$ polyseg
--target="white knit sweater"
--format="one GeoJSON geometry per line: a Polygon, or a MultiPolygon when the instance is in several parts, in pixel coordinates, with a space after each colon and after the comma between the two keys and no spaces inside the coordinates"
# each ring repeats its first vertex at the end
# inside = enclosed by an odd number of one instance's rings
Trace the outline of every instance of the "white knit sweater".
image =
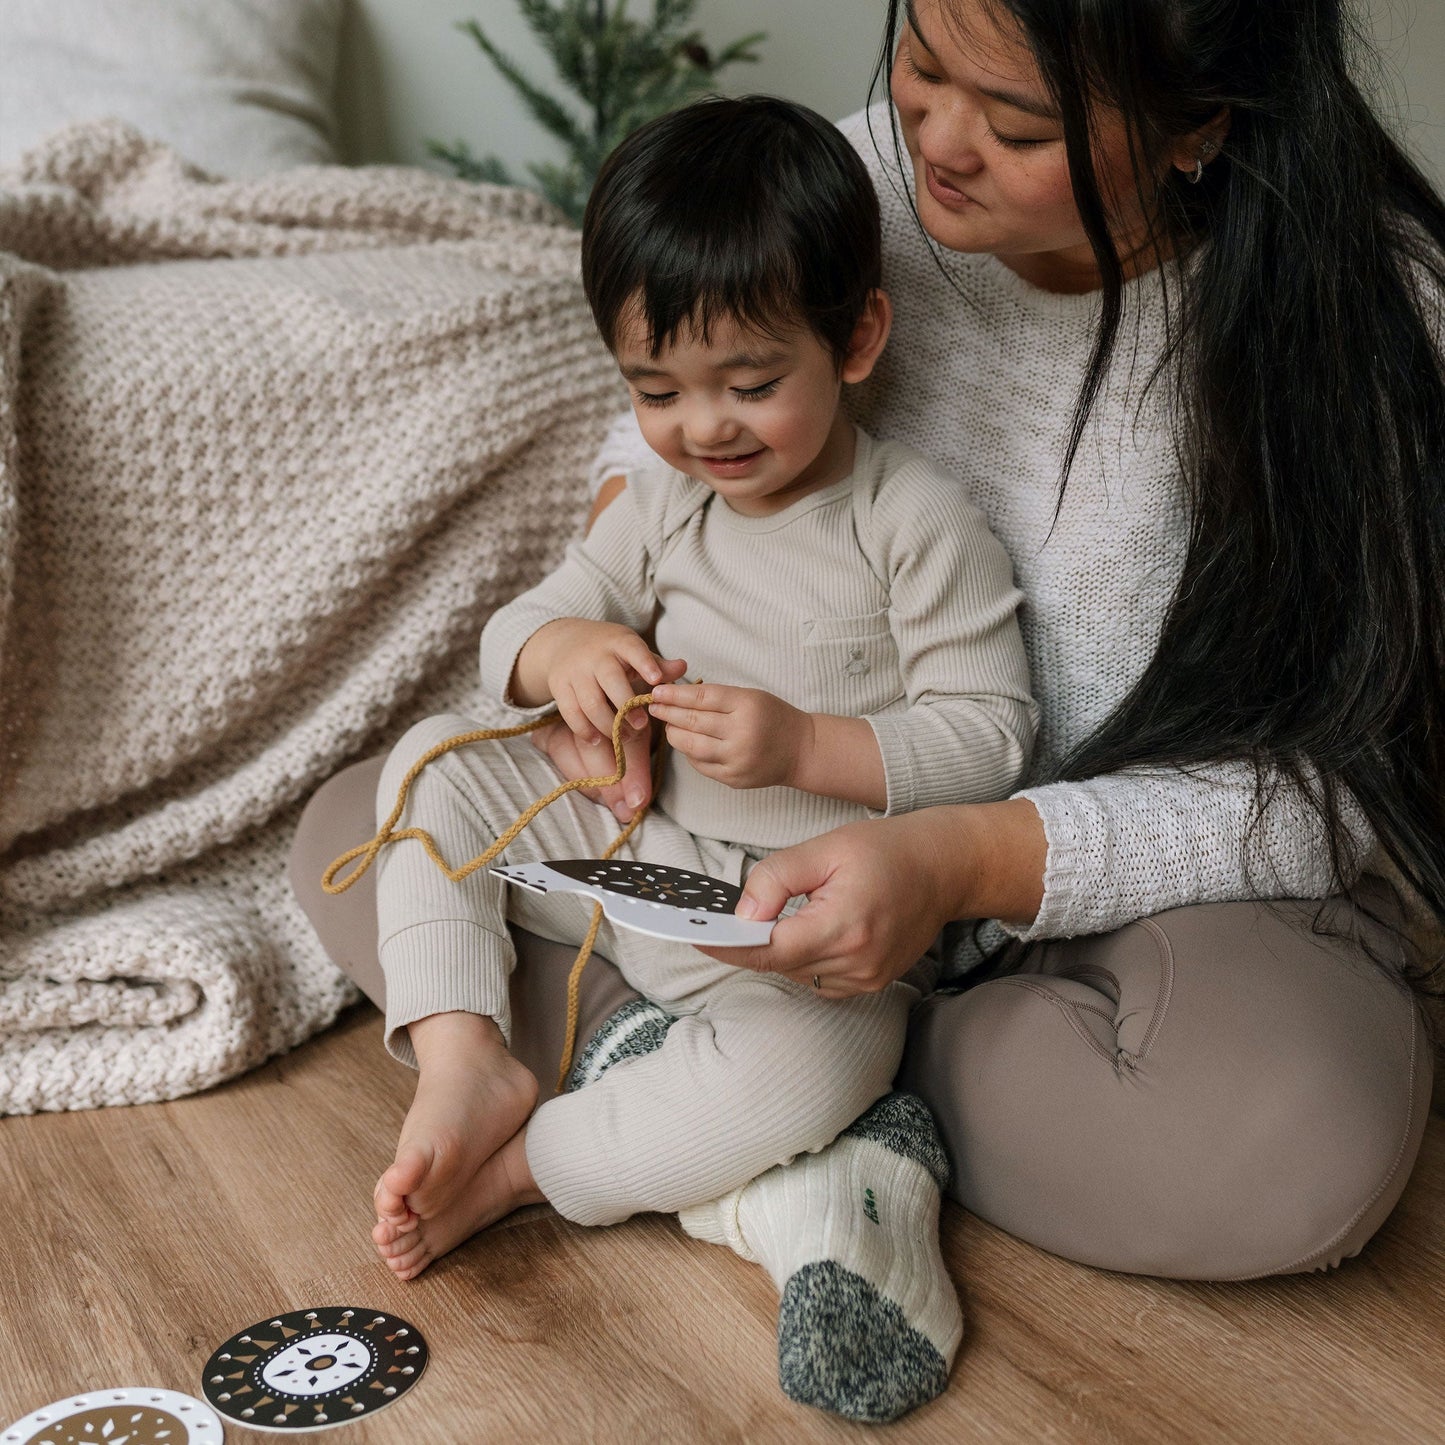
{"type": "MultiPolygon", "coordinates": [[[[885,283],[895,305],[895,329],[875,375],[849,398],[855,418],[877,435],[906,441],[963,479],[1012,557],[1026,600],[1020,620],[1042,721],[1028,797],[1042,816],[1048,840],[1044,901],[1025,939],[1094,934],[1178,905],[1256,897],[1320,897],[1335,887],[1324,830],[1299,792],[1280,789],[1254,829],[1254,774],[1244,765],[1224,764],[1193,772],[1137,771],[1080,782],[1048,782],[1062,757],[1105,718],[1140,677],[1156,647],[1164,614],[1181,572],[1187,539],[1186,501],[1174,444],[1167,385],[1144,388],[1164,344],[1163,283],[1157,272],[1131,284],[1116,365],[1096,404],[1056,519],[1062,458],[1098,319],[1098,295],[1068,296],[1044,292],[1021,280],[992,256],[938,252],[925,239],[906,201],[913,177],[894,162],[887,109],[876,107],[840,123],[872,171],[883,209],[885,283]]],[[[594,481],[637,464],[645,447],[630,416],[618,418],[595,462],[594,481]]],[[[1358,860],[1371,842],[1363,818],[1352,818],[1358,860]]]]}

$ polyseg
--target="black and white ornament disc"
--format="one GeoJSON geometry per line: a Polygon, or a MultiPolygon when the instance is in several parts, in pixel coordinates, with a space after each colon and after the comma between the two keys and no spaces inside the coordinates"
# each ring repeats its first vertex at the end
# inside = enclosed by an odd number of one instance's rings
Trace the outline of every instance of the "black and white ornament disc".
{"type": "Polygon", "coordinates": [[[223,1343],[207,1362],[203,1375],[204,1394],[214,1408],[238,1423],[262,1430],[289,1432],[322,1430],[370,1415],[399,1398],[418,1381],[428,1361],[428,1349],[419,1331],[405,1320],[375,1310],[336,1306],[284,1313],[254,1325],[223,1343]]]}
{"type": "Polygon", "coordinates": [[[650,936],[680,942],[725,947],[758,946],[768,943],[775,922],[739,919],[734,913],[742,891],[730,883],[675,867],[628,860],[564,859],[519,864],[493,865],[491,871],[509,882],[536,892],[573,892],[595,899],[611,922],[650,936]]]}

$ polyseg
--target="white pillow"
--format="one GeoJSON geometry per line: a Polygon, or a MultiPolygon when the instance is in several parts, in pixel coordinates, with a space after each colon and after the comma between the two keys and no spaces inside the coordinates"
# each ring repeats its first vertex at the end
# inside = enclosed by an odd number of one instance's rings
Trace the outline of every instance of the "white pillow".
{"type": "Polygon", "coordinates": [[[114,116],[173,146],[201,168],[228,177],[252,176],[292,165],[333,160],[333,92],[343,0],[0,0],[0,165],[8,165],[43,136],[71,122],[114,116]]]}

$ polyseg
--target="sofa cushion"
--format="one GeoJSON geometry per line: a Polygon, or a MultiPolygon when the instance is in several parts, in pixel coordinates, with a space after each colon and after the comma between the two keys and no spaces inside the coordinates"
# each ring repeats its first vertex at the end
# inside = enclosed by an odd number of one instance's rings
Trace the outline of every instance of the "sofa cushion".
{"type": "Polygon", "coordinates": [[[210,172],[229,177],[252,176],[298,164],[333,160],[333,94],[343,0],[4,0],[0,5],[0,165],[9,164],[44,136],[72,122],[114,116],[177,148],[188,160],[210,172]]]}

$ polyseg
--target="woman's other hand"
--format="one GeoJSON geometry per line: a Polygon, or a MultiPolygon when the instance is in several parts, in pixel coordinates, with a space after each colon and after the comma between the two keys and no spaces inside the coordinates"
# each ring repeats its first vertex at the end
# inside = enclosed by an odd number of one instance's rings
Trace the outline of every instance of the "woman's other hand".
{"type": "Polygon", "coordinates": [[[1020,800],[939,808],[849,825],[764,858],[750,871],[738,916],[757,919],[776,918],[790,897],[806,895],[809,901],[798,913],[777,923],[770,942],[761,948],[701,950],[724,963],[785,975],[806,986],[818,978],[820,996],[837,999],[878,991],[908,972],[931,945],[940,928],[951,919],[997,917],[1023,925],[1034,919],[1041,901],[1047,846],[1041,819],[1030,801],[1020,800]]]}
{"type": "MultiPolygon", "coordinates": [[[[639,731],[623,729],[622,740],[626,770],[622,781],[606,788],[582,790],[583,795],[610,808],[618,819],[625,823],[652,798],[651,755],[655,737],[655,728],[639,731]]],[[[564,780],[613,775],[616,769],[610,736],[584,745],[561,718],[530,734],[533,745],[546,754],[564,780]]]]}

